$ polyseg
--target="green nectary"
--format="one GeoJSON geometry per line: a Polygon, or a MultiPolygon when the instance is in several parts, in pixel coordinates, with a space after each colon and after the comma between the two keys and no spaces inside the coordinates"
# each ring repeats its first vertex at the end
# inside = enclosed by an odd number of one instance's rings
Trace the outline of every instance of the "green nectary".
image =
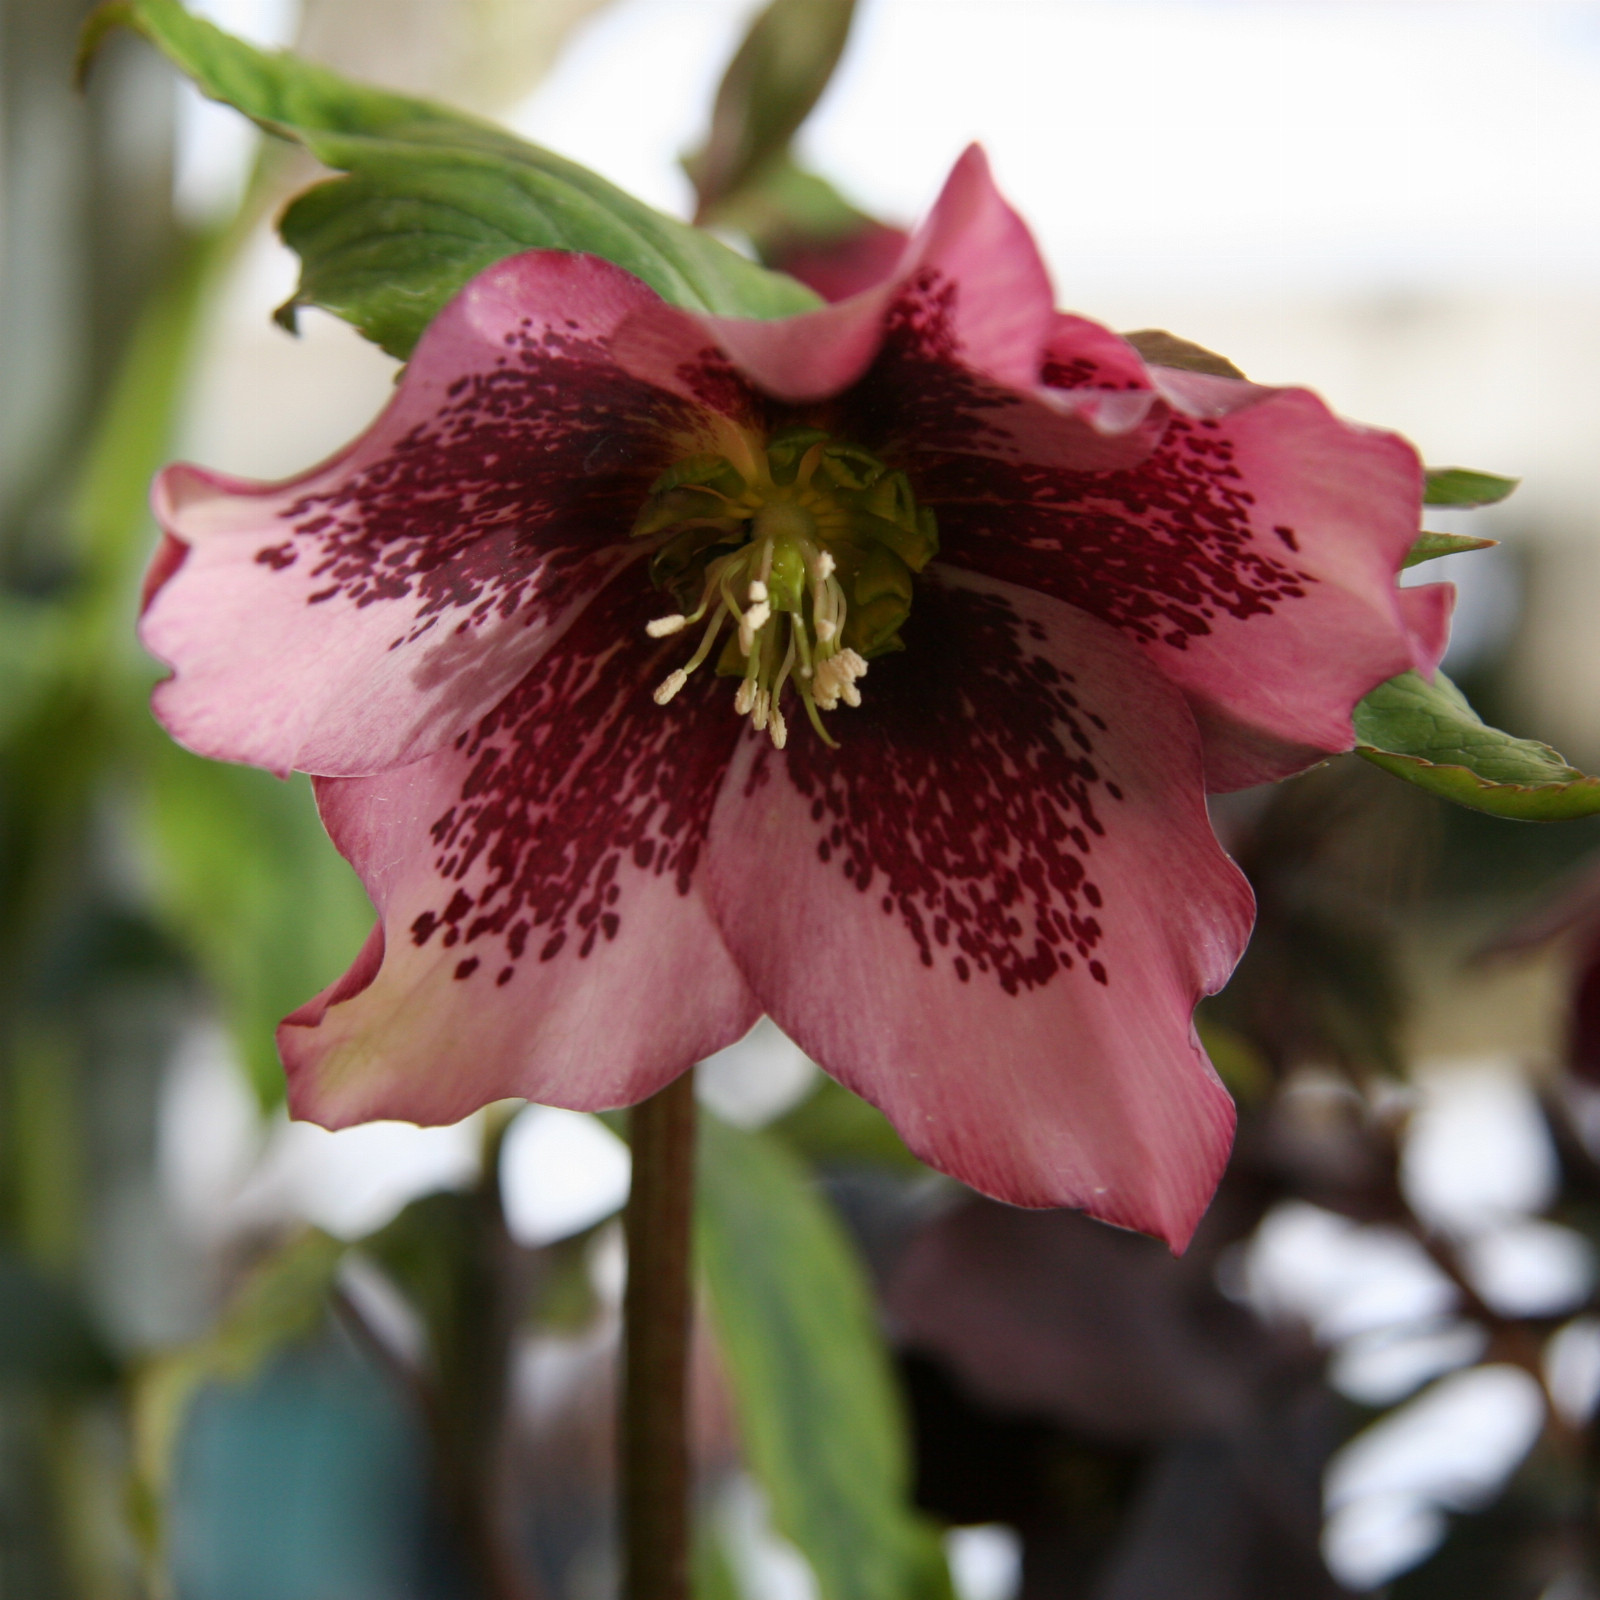
{"type": "Polygon", "coordinates": [[[656,480],[634,524],[634,536],[655,541],[651,578],[680,608],[649,627],[660,638],[705,620],[705,631],[691,659],[662,683],[656,697],[664,705],[712,654],[726,622],[732,626],[716,657],[715,672],[741,679],[734,704],[782,748],[788,733],[779,702],[786,687],[794,687],[820,737],[832,744],[818,713],[860,701],[855,685],[873,658],[904,648],[900,633],[913,601],[913,578],[938,551],[933,513],[918,505],[907,477],[866,451],[815,428],[793,426],[762,441],[731,429],[722,453],[695,454],[678,461],[656,480]]]}

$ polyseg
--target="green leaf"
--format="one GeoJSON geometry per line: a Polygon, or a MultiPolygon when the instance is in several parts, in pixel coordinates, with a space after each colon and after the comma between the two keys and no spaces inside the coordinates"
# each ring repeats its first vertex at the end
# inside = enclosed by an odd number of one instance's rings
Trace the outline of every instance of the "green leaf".
{"type": "Polygon", "coordinates": [[[778,260],[797,247],[825,245],[842,241],[863,230],[882,227],[846,199],[828,180],[795,164],[787,155],[777,158],[733,194],[718,202],[711,215],[717,226],[732,229],[747,236],[763,261],[778,260]]]}
{"type": "Polygon", "coordinates": [[[1426,473],[1424,504],[1432,506],[1448,506],[1468,508],[1496,503],[1504,499],[1517,487],[1520,480],[1460,468],[1428,469],[1426,473]]]}
{"type": "Polygon", "coordinates": [[[1430,560],[1457,553],[1495,547],[1498,540],[1436,532],[1424,531],[1417,538],[1403,563],[1403,568],[1409,568],[1430,560]]]}
{"type": "Polygon", "coordinates": [[[819,99],[841,58],[853,19],[854,0],[772,0],[754,21],[718,88],[706,148],[684,162],[696,185],[701,218],[739,191],[771,164],[785,156],[791,141],[819,99]]]}
{"type": "Polygon", "coordinates": [[[929,1170],[910,1153],[887,1118],[873,1106],[831,1078],[823,1078],[814,1090],[770,1127],[772,1133],[811,1164],[880,1166],[910,1174],[926,1174],[929,1170]]]}
{"type": "Polygon", "coordinates": [[[286,783],[258,770],[201,760],[149,725],[143,819],[155,846],[156,893],[167,923],[191,949],[216,993],[263,1105],[282,1099],[283,1079],[273,1039],[277,1023],[347,969],[371,928],[374,914],[359,881],[329,841],[319,822],[307,779],[296,777],[286,783]]]}
{"type": "Polygon", "coordinates": [[[951,1593],[942,1551],[932,1528],[911,1508],[906,1426],[866,1282],[850,1242],[796,1159],[773,1141],[701,1115],[697,1247],[723,1356],[737,1405],[747,1462],[769,1497],[775,1525],[808,1557],[823,1600],[937,1600],[951,1593]]]}
{"type": "Polygon", "coordinates": [[[652,210],[592,173],[501,129],[428,102],[357,84],[291,54],[262,52],[189,14],[176,0],[112,0],[92,17],[82,45],[85,57],[109,28],[126,24],[148,37],[209,96],[235,107],[270,132],[300,144],[324,164],[349,175],[314,186],[288,208],[279,224],[286,242],[302,256],[301,284],[279,318],[292,327],[296,307],[315,304],[344,318],[391,354],[404,359],[443,304],[474,275],[507,255],[538,247],[594,253],[632,272],[673,304],[720,314],[765,318],[805,311],[820,303],[804,286],[746,260],[711,235],[652,210]]]}
{"type": "Polygon", "coordinates": [[[1439,672],[1431,685],[1415,672],[1407,672],[1375,688],[1357,705],[1354,716],[1358,754],[1411,784],[1466,806],[1503,817],[1537,821],[1560,820],[1600,813],[1600,780],[1582,773],[1546,744],[1512,737],[1483,723],[1454,684],[1439,672]]]}

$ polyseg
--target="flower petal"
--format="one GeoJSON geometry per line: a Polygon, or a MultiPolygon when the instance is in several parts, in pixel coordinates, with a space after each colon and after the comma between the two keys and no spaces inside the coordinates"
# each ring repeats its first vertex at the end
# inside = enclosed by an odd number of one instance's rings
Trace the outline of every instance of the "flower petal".
{"type": "Polygon", "coordinates": [[[1106,474],[1054,472],[946,455],[913,477],[918,494],[938,515],[943,556],[952,564],[1034,588],[1084,608],[1123,631],[1188,695],[1205,736],[1207,779],[1212,789],[1230,789],[1285,776],[1324,754],[1351,747],[1351,708],[1374,685],[1439,653],[1449,597],[1403,598],[1394,581],[1418,527],[1422,470],[1413,449],[1398,437],[1346,424],[1306,390],[1268,389],[1227,378],[1162,370],[1152,375],[1172,411],[1159,447],[1141,466],[1106,474]]]}
{"type": "Polygon", "coordinates": [[[1253,905],[1248,885],[1217,844],[1204,809],[1199,738],[1183,699],[1123,637],[1084,613],[1023,590],[933,568],[906,629],[907,653],[872,662],[860,709],[835,715],[836,752],[799,729],[780,758],[752,739],[740,749],[711,825],[707,894],[727,942],[766,1010],[825,1069],[884,1109],[918,1155],[982,1191],[1019,1205],[1076,1205],[1110,1221],[1186,1242],[1226,1161],[1233,1108],[1197,1042],[1190,1017],[1198,996],[1221,987],[1247,940],[1253,905]]]}
{"type": "Polygon", "coordinates": [[[890,327],[897,324],[937,338],[941,359],[956,359],[999,384],[1027,389],[1039,382],[1041,355],[1055,316],[1049,277],[1026,225],[996,189],[984,154],[975,144],[958,160],[930,214],[910,240],[889,278],[849,299],[800,316],[768,321],[677,315],[704,328],[736,367],[767,395],[794,403],[830,397],[857,380],[870,364],[890,327]],[[936,336],[929,317],[937,309],[936,336]]]}
{"type": "Polygon", "coordinates": [[[630,571],[599,595],[501,705],[445,750],[404,768],[368,778],[319,780],[319,799],[330,834],[361,875],[381,914],[381,925],[349,976],[286,1020],[279,1032],[294,1114],[333,1127],[378,1117],[445,1123],[490,1100],[513,1095],[583,1111],[632,1103],[747,1031],[759,1013],[704,906],[696,876],[716,792],[742,725],[731,712],[729,686],[698,676],[668,709],[654,705],[650,692],[676,652],[645,637],[644,624],[661,603],[630,571]]]}
{"type": "Polygon", "coordinates": [[[833,401],[815,420],[912,468],[919,457],[959,453],[1087,472],[1123,469],[1145,460],[1160,438],[1165,412],[1138,352],[1108,329],[1052,310],[1048,278],[1025,226],[994,187],[982,152],[974,147],[959,161],[930,217],[909,244],[892,278],[819,311],[777,321],[747,321],[698,315],[657,302],[642,306],[619,328],[612,345],[618,361],[637,377],[758,429],[782,419],[781,406],[833,401]]]}
{"type": "Polygon", "coordinates": [[[141,633],[147,648],[177,671],[155,691],[156,712],[176,738],[206,755],[328,774],[376,772],[434,751],[499,701],[632,551],[625,536],[650,480],[701,426],[698,411],[622,372],[611,360],[604,341],[626,313],[655,296],[626,272],[595,258],[541,251],[510,258],[474,279],[427,330],[392,402],[370,430],[343,453],[305,476],[276,485],[246,482],[180,465],[158,478],[154,504],[168,538],[153,568],[141,633]]]}
{"type": "Polygon", "coordinates": [[[828,302],[838,302],[876,286],[895,274],[910,237],[904,230],[864,217],[855,228],[841,236],[825,240],[803,239],[782,242],[775,254],[766,256],[766,264],[801,281],[828,302]]]}

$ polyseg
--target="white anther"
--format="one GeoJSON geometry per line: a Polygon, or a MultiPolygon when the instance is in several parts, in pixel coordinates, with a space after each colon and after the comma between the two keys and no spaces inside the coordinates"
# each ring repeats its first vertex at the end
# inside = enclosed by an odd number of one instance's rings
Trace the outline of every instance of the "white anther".
{"type": "Polygon", "coordinates": [[[815,630],[817,638],[820,642],[829,642],[836,636],[837,630],[836,626],[831,619],[821,618],[816,621],[815,630]]]}
{"type": "Polygon", "coordinates": [[[787,740],[787,729],[786,720],[780,711],[775,708],[771,712],[770,729],[770,737],[775,748],[781,750],[785,747],[787,740]]]}
{"type": "Polygon", "coordinates": [[[758,689],[754,702],[752,716],[752,722],[757,730],[764,730],[768,725],[770,709],[770,695],[766,689],[758,689]]]}
{"type": "Polygon", "coordinates": [[[651,620],[646,625],[646,633],[653,638],[663,638],[680,632],[687,626],[688,618],[680,613],[651,620]]]}
{"type": "Polygon", "coordinates": [[[748,598],[751,603],[768,601],[769,596],[766,583],[759,579],[752,579],[748,587],[748,598]]]}
{"type": "Polygon", "coordinates": [[[853,649],[845,649],[816,663],[813,697],[820,710],[829,711],[835,709],[841,700],[847,705],[855,707],[860,705],[860,693],[854,686],[856,679],[865,675],[868,663],[853,649]]]}
{"type": "Polygon", "coordinates": [[[735,695],[735,709],[737,714],[742,716],[749,713],[754,703],[757,691],[756,682],[752,679],[746,678],[741,681],[735,695]]]}
{"type": "Polygon", "coordinates": [[[755,635],[771,618],[771,608],[767,601],[763,600],[756,603],[745,613],[739,629],[739,640],[742,653],[749,657],[753,648],[755,635]]]}
{"type": "Polygon", "coordinates": [[[679,669],[673,671],[654,691],[654,702],[664,706],[681,690],[688,680],[688,675],[686,671],[679,669]]]}
{"type": "Polygon", "coordinates": [[[820,580],[825,581],[832,576],[836,568],[836,562],[829,551],[823,550],[818,554],[817,568],[820,580]]]}

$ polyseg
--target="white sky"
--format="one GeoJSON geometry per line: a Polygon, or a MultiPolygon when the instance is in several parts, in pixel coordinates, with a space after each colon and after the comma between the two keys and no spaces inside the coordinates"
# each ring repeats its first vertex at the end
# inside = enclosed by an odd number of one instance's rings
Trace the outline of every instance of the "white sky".
{"type": "MultiPolygon", "coordinates": [[[[964,143],[981,138],[1004,186],[1039,232],[1065,297],[1181,279],[1193,289],[1393,290],[1590,280],[1600,269],[1600,6],[1586,2],[1491,4],[1268,0],[865,0],[847,61],[804,137],[813,160],[873,210],[910,220],[923,211],[964,143]]],[[[682,210],[687,190],[671,159],[701,133],[712,87],[752,9],[747,0],[618,0],[590,24],[516,119],[517,126],[668,209],[682,210]]]]}

